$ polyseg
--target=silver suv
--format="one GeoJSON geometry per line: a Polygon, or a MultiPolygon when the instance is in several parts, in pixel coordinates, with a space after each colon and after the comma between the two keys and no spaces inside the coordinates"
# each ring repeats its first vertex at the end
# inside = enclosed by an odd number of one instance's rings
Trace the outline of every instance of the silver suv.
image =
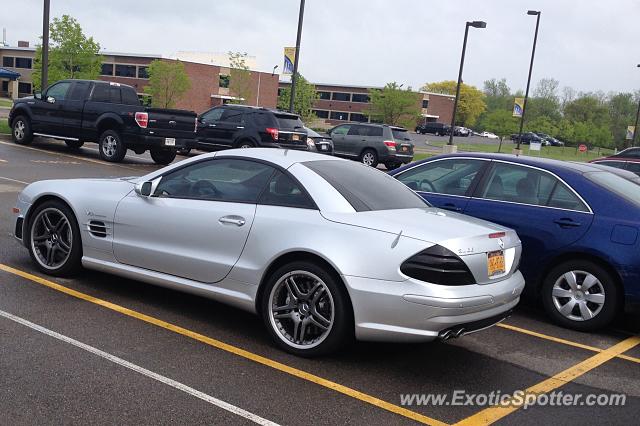
{"type": "Polygon", "coordinates": [[[386,168],[390,170],[412,161],[414,153],[414,146],[411,142],[407,129],[388,125],[360,123],[356,124],[343,124],[330,129],[327,133],[331,136],[334,146],[334,156],[357,160],[367,165],[375,167],[379,164],[384,164],[386,168]]]}

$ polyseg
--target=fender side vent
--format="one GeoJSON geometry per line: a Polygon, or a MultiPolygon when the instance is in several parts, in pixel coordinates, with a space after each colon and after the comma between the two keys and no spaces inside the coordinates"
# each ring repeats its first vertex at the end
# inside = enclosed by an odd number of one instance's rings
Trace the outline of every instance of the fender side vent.
{"type": "Polygon", "coordinates": [[[90,221],[88,225],[89,231],[93,236],[100,238],[105,238],[107,235],[107,228],[104,222],[96,221],[90,221]]]}

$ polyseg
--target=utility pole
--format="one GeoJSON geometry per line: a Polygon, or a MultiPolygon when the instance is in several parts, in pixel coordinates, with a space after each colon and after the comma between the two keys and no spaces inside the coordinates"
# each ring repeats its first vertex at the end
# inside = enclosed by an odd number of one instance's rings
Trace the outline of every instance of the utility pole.
{"type": "Polygon", "coordinates": [[[49,30],[50,8],[50,0],[44,0],[43,21],[43,34],[42,38],[43,42],[42,49],[42,62],[41,85],[41,90],[43,91],[47,88],[48,84],[48,67],[49,45],[49,30]]]}
{"type": "Polygon", "coordinates": [[[536,48],[540,19],[541,15],[541,11],[536,11],[530,10],[526,13],[531,16],[537,16],[534,37],[532,52],[531,57],[528,77],[525,96],[524,100],[523,109],[520,122],[518,139],[517,146],[514,152],[520,154],[521,139],[522,135],[525,116],[527,108],[527,104],[533,67],[536,48]]]}
{"type": "Polygon", "coordinates": [[[294,111],[294,101],[295,97],[298,68],[300,48],[302,27],[303,23],[304,12],[305,0],[301,0],[300,4],[299,13],[296,44],[295,52],[294,65],[292,77],[289,111],[293,113],[294,111]]]}

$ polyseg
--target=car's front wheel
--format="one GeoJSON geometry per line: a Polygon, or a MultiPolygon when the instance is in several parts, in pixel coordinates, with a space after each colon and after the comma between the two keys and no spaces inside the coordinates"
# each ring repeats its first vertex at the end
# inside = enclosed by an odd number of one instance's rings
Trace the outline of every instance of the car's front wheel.
{"type": "Polygon", "coordinates": [[[163,165],[167,165],[171,163],[175,158],[177,154],[175,150],[171,149],[151,149],[150,154],[153,160],[156,164],[163,165]]]}
{"type": "Polygon", "coordinates": [[[347,292],[334,274],[313,263],[302,261],[296,261],[283,266],[270,276],[264,290],[261,309],[263,319],[274,341],[285,350],[299,356],[317,356],[334,351],[346,343],[353,334],[353,318],[347,292]]]}
{"type": "Polygon", "coordinates": [[[613,276],[601,266],[589,261],[576,260],[563,263],[554,268],[546,277],[542,289],[542,301],[546,311],[553,320],[559,325],[581,331],[592,331],[604,327],[613,321],[620,305],[620,293],[619,288],[613,276]]]}
{"type": "Polygon", "coordinates": [[[31,143],[33,139],[33,135],[30,122],[27,117],[21,116],[17,116],[12,123],[12,136],[15,143],[22,145],[27,145],[31,143]]]}
{"type": "Polygon", "coordinates": [[[121,162],[125,157],[127,149],[119,133],[114,130],[106,130],[101,134],[99,142],[99,154],[102,159],[109,162],[121,162]]]}
{"type": "Polygon", "coordinates": [[[82,253],[81,240],[79,227],[75,216],[70,208],[60,201],[52,200],[43,203],[36,207],[30,218],[26,235],[29,252],[37,267],[43,272],[51,275],[60,276],[68,275],[80,268],[82,253]]]}

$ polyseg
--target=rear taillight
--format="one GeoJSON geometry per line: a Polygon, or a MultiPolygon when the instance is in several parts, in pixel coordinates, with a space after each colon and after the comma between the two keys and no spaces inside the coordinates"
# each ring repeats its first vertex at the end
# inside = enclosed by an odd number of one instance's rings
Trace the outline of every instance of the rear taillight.
{"type": "Polygon", "coordinates": [[[277,141],[279,138],[279,130],[276,128],[266,128],[266,132],[271,136],[274,141],[277,141]]]}
{"type": "Polygon", "coordinates": [[[148,124],[148,113],[144,112],[136,112],[135,115],[135,120],[139,127],[142,128],[147,128],[148,124]]]}
{"type": "Polygon", "coordinates": [[[384,144],[390,149],[396,149],[396,143],[393,141],[387,141],[389,140],[385,141],[384,140],[384,144]]]}
{"type": "Polygon", "coordinates": [[[440,285],[453,286],[461,286],[474,284],[475,280],[469,268],[463,260],[454,253],[447,249],[439,245],[435,245],[414,255],[402,263],[400,269],[402,273],[412,278],[422,281],[440,285]]]}
{"type": "Polygon", "coordinates": [[[491,239],[498,238],[502,238],[506,236],[506,233],[504,232],[498,232],[490,234],[489,233],[489,238],[493,238],[491,239]]]}

